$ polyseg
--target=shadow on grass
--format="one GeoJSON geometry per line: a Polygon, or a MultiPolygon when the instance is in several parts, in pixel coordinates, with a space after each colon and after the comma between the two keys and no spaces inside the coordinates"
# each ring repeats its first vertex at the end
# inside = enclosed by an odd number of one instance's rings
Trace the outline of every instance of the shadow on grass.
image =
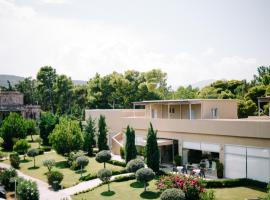
{"type": "Polygon", "coordinates": [[[20,163],[27,163],[33,160],[26,159],[24,160],[20,160],[20,163]]]}
{"type": "Polygon", "coordinates": [[[33,170],[41,168],[37,166],[33,167],[34,166],[30,167],[29,166],[28,170],[33,170]]]}
{"type": "Polygon", "coordinates": [[[145,191],[147,192],[142,192],[140,195],[141,198],[146,199],[155,199],[159,198],[160,194],[160,192],[159,192],[145,191]]]}
{"type": "MultiPolygon", "coordinates": [[[[144,188],[144,183],[140,182],[134,182],[130,184],[130,187],[135,188],[144,188]]],[[[147,182],[147,187],[149,185],[147,182]]]]}
{"type": "Polygon", "coordinates": [[[69,168],[69,166],[67,162],[68,161],[60,161],[55,163],[55,167],[58,168],[62,169],[65,168],[69,168]]]}
{"type": "Polygon", "coordinates": [[[112,196],[116,193],[113,191],[104,191],[106,192],[102,192],[101,195],[104,196],[112,196]]]}

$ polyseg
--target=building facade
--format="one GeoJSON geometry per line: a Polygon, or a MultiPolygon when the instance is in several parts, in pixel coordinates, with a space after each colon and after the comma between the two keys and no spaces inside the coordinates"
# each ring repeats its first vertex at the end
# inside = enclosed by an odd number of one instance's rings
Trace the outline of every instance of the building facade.
{"type": "Polygon", "coordinates": [[[124,146],[125,142],[124,132],[128,125],[134,128],[136,136],[136,144],[139,148],[145,146],[147,131],[151,122],[157,131],[158,143],[160,150],[160,163],[172,163],[176,155],[182,156],[183,164],[188,163],[197,163],[206,158],[213,161],[217,159],[224,164],[224,175],[228,178],[249,178],[266,182],[270,181],[270,117],[239,119],[237,117],[237,102],[234,100],[221,100],[191,99],[189,100],[165,100],[134,102],[134,109],[109,110],[86,110],[86,118],[90,117],[97,118],[101,115],[105,115],[109,130],[109,145],[113,153],[119,154],[120,148],[124,146]],[[145,109],[135,109],[140,106],[145,109]]]}
{"type": "Polygon", "coordinates": [[[23,117],[31,119],[39,119],[41,110],[39,105],[24,105],[24,100],[23,102],[24,97],[22,93],[13,91],[0,91],[0,121],[4,118],[11,112],[15,112],[20,113],[23,117]]]}

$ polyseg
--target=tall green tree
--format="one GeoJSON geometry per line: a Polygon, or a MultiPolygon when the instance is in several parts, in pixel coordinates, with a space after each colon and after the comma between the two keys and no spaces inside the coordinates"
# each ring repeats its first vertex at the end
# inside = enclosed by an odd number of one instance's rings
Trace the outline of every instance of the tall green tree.
{"type": "Polygon", "coordinates": [[[39,126],[40,132],[40,136],[42,139],[44,145],[49,145],[49,138],[48,140],[49,135],[54,129],[56,125],[59,121],[58,116],[53,114],[54,113],[48,112],[42,112],[41,114],[39,126]]]}
{"type": "Polygon", "coordinates": [[[157,131],[153,129],[152,123],[150,123],[150,127],[148,128],[147,143],[145,148],[146,154],[146,162],[147,166],[153,170],[154,172],[158,172],[159,170],[159,163],[160,163],[159,159],[160,155],[157,140],[157,131]]]}
{"type": "Polygon", "coordinates": [[[28,120],[25,120],[26,131],[27,135],[30,135],[31,136],[31,140],[34,141],[33,139],[33,135],[37,133],[36,127],[36,123],[35,121],[31,119],[26,119],[28,120]]]}
{"type": "Polygon", "coordinates": [[[30,77],[26,78],[15,85],[16,90],[24,94],[24,104],[37,104],[38,102],[37,86],[36,80],[35,80],[30,77]]]}
{"type": "Polygon", "coordinates": [[[85,128],[84,131],[84,151],[87,151],[89,156],[93,156],[93,146],[94,146],[96,142],[95,141],[96,129],[95,124],[95,120],[90,117],[92,116],[90,116],[87,121],[86,123],[87,123],[85,128]]]}
{"type": "Polygon", "coordinates": [[[125,160],[127,164],[130,160],[131,160],[136,158],[137,156],[137,152],[135,144],[135,133],[134,129],[129,127],[128,125],[125,133],[126,137],[125,150],[125,160]]]}
{"type": "Polygon", "coordinates": [[[12,150],[14,144],[17,140],[26,138],[27,133],[26,132],[26,128],[25,121],[22,116],[16,113],[10,113],[9,116],[4,119],[0,130],[1,136],[2,137],[4,141],[3,145],[4,149],[8,150],[12,150]]]}
{"type": "Polygon", "coordinates": [[[99,151],[106,150],[110,149],[109,148],[107,144],[107,132],[108,132],[106,123],[105,118],[105,116],[101,115],[100,116],[98,122],[98,147],[99,151]]]}
{"type": "Polygon", "coordinates": [[[197,94],[199,90],[198,88],[192,88],[192,87],[190,84],[188,87],[184,87],[182,86],[178,87],[178,88],[175,93],[174,96],[175,99],[193,99],[197,97],[197,94]]]}
{"type": "Polygon", "coordinates": [[[61,117],[63,118],[60,118],[59,124],[56,125],[53,131],[49,136],[49,141],[52,145],[52,146],[56,151],[58,153],[63,155],[71,152],[72,151],[76,151],[82,149],[84,141],[83,135],[79,125],[79,122],[75,120],[70,120],[72,119],[65,117],[61,117]]]}
{"type": "Polygon", "coordinates": [[[37,75],[37,88],[40,100],[41,101],[39,101],[41,105],[43,110],[48,111],[55,112],[54,99],[54,94],[53,87],[56,81],[57,73],[56,75],[56,70],[54,69],[50,66],[45,66],[40,69],[37,75]]]}
{"type": "Polygon", "coordinates": [[[266,67],[267,66],[261,66],[257,68],[258,75],[254,75],[254,79],[256,85],[257,84],[270,85],[270,66],[266,67]]]}

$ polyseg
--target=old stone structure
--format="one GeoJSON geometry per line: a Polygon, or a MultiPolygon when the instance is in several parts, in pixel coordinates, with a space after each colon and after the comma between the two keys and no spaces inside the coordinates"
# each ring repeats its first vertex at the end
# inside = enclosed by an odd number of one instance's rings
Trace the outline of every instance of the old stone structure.
{"type": "Polygon", "coordinates": [[[39,119],[40,115],[40,110],[41,112],[40,106],[36,105],[24,105],[23,97],[24,97],[22,93],[13,91],[0,91],[0,121],[11,112],[16,112],[21,114],[26,118],[35,119],[39,119]]]}

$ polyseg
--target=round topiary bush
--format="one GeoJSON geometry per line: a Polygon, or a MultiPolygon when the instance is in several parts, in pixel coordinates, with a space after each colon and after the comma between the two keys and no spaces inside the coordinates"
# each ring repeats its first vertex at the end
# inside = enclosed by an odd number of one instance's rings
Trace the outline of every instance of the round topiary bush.
{"type": "Polygon", "coordinates": [[[48,182],[53,188],[54,189],[56,190],[60,188],[60,184],[63,179],[63,177],[64,177],[62,173],[58,171],[51,171],[47,173],[47,176],[48,182]]]}
{"type": "Polygon", "coordinates": [[[111,159],[111,155],[110,151],[106,150],[104,150],[100,151],[99,153],[97,153],[95,158],[97,162],[102,163],[104,163],[104,169],[105,167],[105,163],[109,161],[111,159]]]}
{"type": "Polygon", "coordinates": [[[160,198],[162,199],[160,200],[185,200],[185,195],[183,191],[179,189],[173,188],[172,189],[168,189],[166,190],[162,193],[160,198]]]}
{"type": "Polygon", "coordinates": [[[109,185],[110,179],[112,175],[112,171],[108,169],[104,169],[106,168],[99,170],[97,174],[97,176],[102,182],[106,184],[107,182],[108,186],[108,191],[110,191],[110,187],[109,185]]]}
{"type": "Polygon", "coordinates": [[[88,165],[89,161],[89,159],[85,156],[81,156],[76,159],[76,164],[80,167],[81,175],[82,176],[83,169],[88,165]]]}
{"type": "Polygon", "coordinates": [[[44,161],[43,159],[43,164],[46,168],[47,166],[47,168],[50,173],[51,169],[55,166],[55,160],[53,159],[45,159],[44,161]]]}
{"type": "Polygon", "coordinates": [[[137,169],[136,176],[137,181],[145,183],[144,184],[144,191],[146,191],[146,188],[147,182],[151,181],[155,176],[155,174],[152,169],[148,168],[142,168],[138,170],[137,169]]]}
{"type": "Polygon", "coordinates": [[[130,160],[127,164],[127,167],[126,168],[128,172],[135,172],[140,169],[143,168],[144,168],[145,164],[144,163],[141,159],[132,159],[134,160],[130,160]]]}
{"type": "Polygon", "coordinates": [[[35,164],[35,157],[39,155],[39,150],[37,149],[30,149],[27,154],[29,157],[33,157],[34,161],[34,166],[32,167],[36,167],[35,164]]]}
{"type": "Polygon", "coordinates": [[[39,193],[36,182],[34,182],[30,180],[20,179],[22,180],[19,180],[17,188],[17,195],[19,199],[32,200],[39,200],[39,193]]]}

